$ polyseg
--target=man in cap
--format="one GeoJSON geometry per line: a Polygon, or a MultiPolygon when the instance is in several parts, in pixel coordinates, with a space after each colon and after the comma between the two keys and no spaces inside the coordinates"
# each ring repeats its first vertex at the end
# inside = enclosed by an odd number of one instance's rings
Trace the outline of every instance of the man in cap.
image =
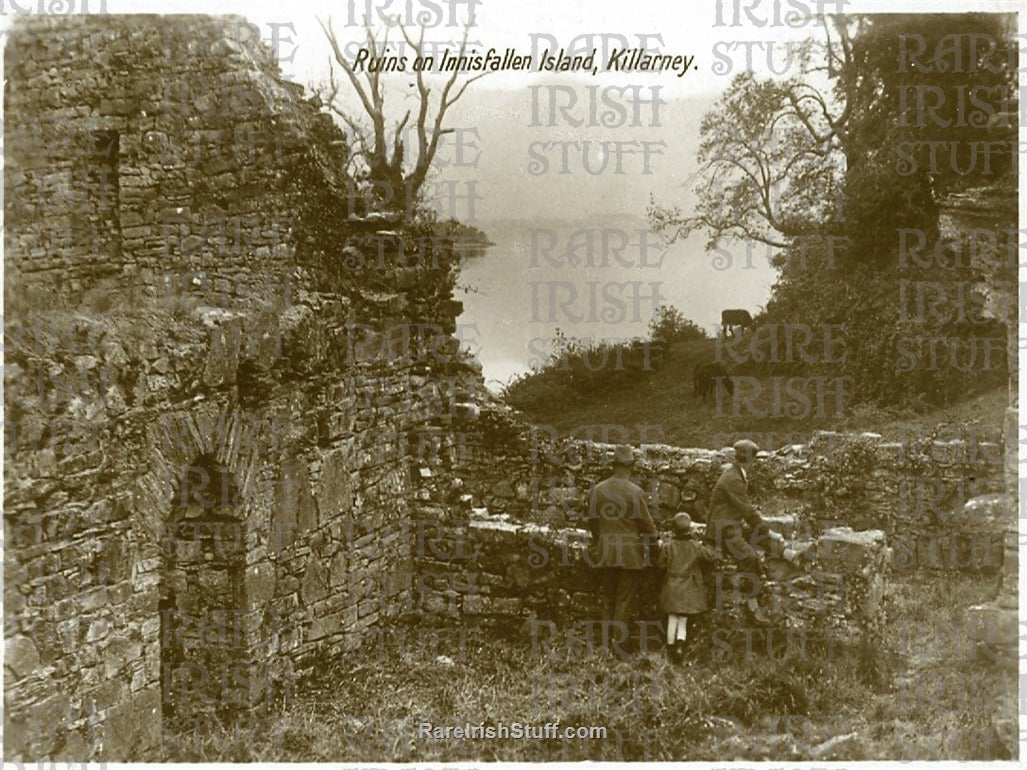
{"type": "Polygon", "coordinates": [[[629,629],[633,619],[634,603],[647,568],[651,566],[649,545],[656,542],[657,530],[651,516],[641,488],[629,479],[635,460],[633,447],[622,445],[615,447],[612,476],[594,486],[590,496],[588,523],[591,536],[588,551],[589,563],[597,569],[604,596],[604,619],[621,625],[622,629],[629,629]]]}
{"type": "Polygon", "coordinates": [[[718,550],[722,556],[727,556],[736,562],[740,576],[748,583],[748,606],[757,622],[766,624],[768,620],[757,602],[763,568],[760,556],[753,546],[754,542],[767,542],[778,539],[762,519],[748,497],[748,473],[759,449],[755,442],[744,438],[733,445],[734,462],[723,471],[716,484],[711,499],[704,540],[718,550]]]}

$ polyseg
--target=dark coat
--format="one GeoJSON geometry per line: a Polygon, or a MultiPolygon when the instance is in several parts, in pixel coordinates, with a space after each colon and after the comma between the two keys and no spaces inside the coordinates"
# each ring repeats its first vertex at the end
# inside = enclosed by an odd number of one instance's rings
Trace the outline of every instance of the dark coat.
{"type": "Polygon", "coordinates": [[[723,471],[716,484],[712,494],[708,513],[705,540],[709,542],[715,541],[719,527],[724,533],[724,537],[741,536],[744,529],[754,529],[761,524],[762,520],[755,506],[750,502],[747,490],[747,483],[737,465],[733,464],[723,471]]]}
{"type": "Polygon", "coordinates": [[[591,493],[588,514],[588,524],[591,535],[588,551],[589,564],[598,567],[616,567],[628,569],[640,569],[651,566],[648,551],[649,542],[655,542],[657,530],[652,519],[641,488],[629,480],[611,477],[596,485],[591,493]]]}
{"type": "Polygon", "coordinates": [[[657,566],[667,570],[660,597],[660,607],[665,613],[678,615],[699,613],[707,610],[707,595],[704,574],[705,567],[716,560],[717,554],[714,549],[698,542],[690,537],[676,537],[662,546],[657,561],[657,566]]]}

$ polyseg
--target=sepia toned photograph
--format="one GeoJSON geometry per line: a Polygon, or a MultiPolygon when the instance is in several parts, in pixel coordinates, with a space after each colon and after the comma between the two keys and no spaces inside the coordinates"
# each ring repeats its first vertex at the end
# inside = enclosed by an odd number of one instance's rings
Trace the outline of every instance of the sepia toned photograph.
{"type": "Polygon", "coordinates": [[[976,761],[1012,766],[1021,759],[1020,453],[1019,298],[1023,262],[1021,92],[1024,8],[1016,2],[801,0],[572,0],[297,0],[293,3],[124,0],[2,0],[4,204],[3,759],[22,767],[58,763],[400,763],[700,762],[728,766],[976,761]]]}

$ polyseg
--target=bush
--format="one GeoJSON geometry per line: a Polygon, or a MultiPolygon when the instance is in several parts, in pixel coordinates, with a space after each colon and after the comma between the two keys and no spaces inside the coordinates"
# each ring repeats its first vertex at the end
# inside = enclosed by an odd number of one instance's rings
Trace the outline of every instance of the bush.
{"type": "Polygon", "coordinates": [[[894,264],[885,268],[863,265],[841,269],[820,245],[810,243],[794,247],[791,260],[780,260],[781,275],[753,334],[774,323],[801,339],[805,330],[813,336],[804,353],[782,353],[744,362],[739,369],[758,377],[778,375],[812,377],[844,378],[848,405],[865,404],[921,411],[958,402],[1006,381],[1005,325],[979,313],[984,302],[977,289],[979,278],[970,267],[959,267],[955,254],[947,254],[951,269],[894,264]],[[918,285],[930,288],[923,299],[916,294],[918,285]],[[830,326],[831,352],[825,342],[830,326]]]}
{"type": "Polygon", "coordinates": [[[557,329],[545,363],[530,373],[513,379],[504,389],[503,396],[507,403],[523,411],[530,412],[537,407],[550,406],[554,403],[570,404],[602,396],[621,389],[637,385],[640,379],[650,376],[661,365],[663,349],[661,345],[647,340],[633,340],[625,342],[593,341],[569,337],[557,329]]]}
{"type": "Polygon", "coordinates": [[[707,332],[692,321],[686,318],[681,311],[671,305],[660,305],[656,311],[655,317],[650,321],[649,328],[651,339],[669,343],[683,341],[708,340],[712,339],[707,332]]]}
{"type": "Polygon", "coordinates": [[[511,447],[516,445],[527,430],[526,426],[521,424],[514,415],[507,410],[488,407],[482,410],[477,420],[477,426],[480,432],[482,444],[491,452],[495,452],[502,447],[511,447]]]}

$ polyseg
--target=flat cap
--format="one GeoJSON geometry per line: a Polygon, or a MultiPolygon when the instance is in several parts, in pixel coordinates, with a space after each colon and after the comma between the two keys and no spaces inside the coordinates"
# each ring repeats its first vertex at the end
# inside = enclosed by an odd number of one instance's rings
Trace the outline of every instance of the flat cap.
{"type": "Polygon", "coordinates": [[[692,520],[690,516],[687,512],[678,512],[672,519],[672,525],[676,531],[685,534],[690,533],[692,525],[692,520]]]}
{"type": "Polygon", "coordinates": [[[742,439],[735,442],[733,448],[736,455],[741,454],[745,454],[750,457],[754,457],[759,450],[758,444],[748,439],[742,439]]]}
{"type": "Polygon", "coordinates": [[[635,462],[635,453],[633,448],[628,445],[618,445],[614,452],[613,463],[628,466],[632,466],[635,462]]]}

